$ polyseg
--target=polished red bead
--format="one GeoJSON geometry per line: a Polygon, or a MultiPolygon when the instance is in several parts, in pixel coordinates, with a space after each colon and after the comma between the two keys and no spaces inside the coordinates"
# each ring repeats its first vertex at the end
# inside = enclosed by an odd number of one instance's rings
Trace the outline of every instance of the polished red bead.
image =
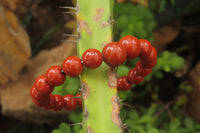
{"type": "Polygon", "coordinates": [[[152,71],[152,69],[151,68],[147,69],[149,68],[143,68],[140,61],[138,61],[135,67],[136,71],[136,74],[140,76],[145,76],[149,75],[152,71]]]}
{"type": "Polygon", "coordinates": [[[52,109],[56,106],[56,102],[55,98],[53,94],[50,94],[50,101],[48,105],[43,107],[43,109],[47,110],[52,109]]]}
{"type": "Polygon", "coordinates": [[[65,109],[68,110],[73,110],[77,105],[77,98],[74,98],[74,95],[70,94],[68,94],[63,97],[66,104],[65,109]]]}
{"type": "Polygon", "coordinates": [[[53,91],[54,87],[47,83],[47,79],[45,75],[42,75],[40,76],[36,79],[35,84],[34,83],[36,89],[40,94],[47,95],[51,93],[53,91]]]}
{"type": "Polygon", "coordinates": [[[32,98],[33,103],[37,106],[39,107],[43,107],[47,106],[50,102],[50,98],[48,98],[43,101],[39,101],[35,100],[32,98]]]}
{"type": "Polygon", "coordinates": [[[63,109],[65,105],[65,102],[62,96],[60,95],[54,95],[54,96],[56,103],[56,104],[53,109],[55,111],[59,111],[63,109]]]}
{"type": "Polygon", "coordinates": [[[127,76],[121,76],[123,77],[119,77],[117,80],[117,86],[118,90],[125,91],[129,90],[132,86],[127,80],[127,76]]]}
{"type": "Polygon", "coordinates": [[[36,86],[32,86],[31,90],[30,91],[31,96],[35,101],[42,102],[49,98],[49,95],[43,95],[38,92],[35,87],[36,86]]]}
{"type": "Polygon", "coordinates": [[[144,78],[143,76],[138,76],[136,72],[136,70],[137,69],[133,68],[129,71],[127,78],[128,82],[134,84],[138,84],[142,82],[144,78]]]}
{"type": "Polygon", "coordinates": [[[120,39],[119,42],[120,43],[124,46],[126,47],[127,53],[127,58],[129,59],[133,59],[137,57],[140,53],[141,47],[137,38],[133,36],[127,35],[129,36],[126,36],[120,39]]]}
{"type": "Polygon", "coordinates": [[[141,59],[141,64],[143,68],[152,68],[156,65],[157,61],[157,58],[154,58],[156,59],[151,62],[147,62],[143,59],[141,59]]]}
{"type": "Polygon", "coordinates": [[[54,86],[58,86],[64,83],[66,79],[66,75],[62,73],[61,72],[62,68],[59,66],[53,66],[49,68],[46,74],[47,81],[50,85],[54,86]]]}
{"type": "Polygon", "coordinates": [[[101,52],[95,49],[89,49],[85,51],[82,56],[83,63],[87,68],[94,69],[100,66],[103,60],[103,56],[102,56],[101,52]]]}
{"type": "Polygon", "coordinates": [[[65,74],[69,76],[74,77],[79,76],[77,75],[81,74],[82,70],[83,70],[83,66],[80,59],[78,57],[74,56],[70,56],[66,58],[63,63],[62,68],[65,74]]]}
{"type": "Polygon", "coordinates": [[[144,58],[148,56],[151,52],[152,48],[151,44],[148,40],[144,39],[139,39],[139,43],[141,47],[140,56],[142,58],[144,58]]]}
{"type": "Polygon", "coordinates": [[[109,43],[105,46],[104,47],[102,51],[104,60],[106,64],[112,67],[113,67],[123,64],[125,61],[127,56],[127,52],[125,47],[119,43],[117,42],[111,42],[109,43]]]}
{"type": "Polygon", "coordinates": [[[157,52],[155,48],[153,46],[151,52],[148,56],[147,56],[144,58],[145,62],[153,62],[157,57],[157,52]]]}
{"type": "Polygon", "coordinates": [[[79,93],[75,96],[79,97],[81,98],[77,98],[77,102],[78,106],[82,108],[82,102],[81,95],[83,94],[79,93]]]}

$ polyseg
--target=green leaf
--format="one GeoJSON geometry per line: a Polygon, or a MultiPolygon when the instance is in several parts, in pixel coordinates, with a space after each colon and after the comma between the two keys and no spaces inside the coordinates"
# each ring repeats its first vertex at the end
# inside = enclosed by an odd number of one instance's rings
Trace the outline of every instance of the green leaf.
{"type": "Polygon", "coordinates": [[[54,133],[64,133],[62,131],[58,129],[55,129],[51,132],[54,133]]]}
{"type": "Polygon", "coordinates": [[[193,124],[194,124],[192,120],[190,118],[186,118],[184,119],[184,123],[186,127],[186,128],[191,129],[195,128],[193,126],[193,124]]]}
{"type": "Polygon", "coordinates": [[[130,69],[128,69],[130,68],[124,65],[121,66],[119,66],[117,70],[117,75],[118,73],[120,77],[126,75],[128,75],[130,69]]]}
{"type": "Polygon", "coordinates": [[[71,129],[69,125],[66,123],[61,123],[59,126],[60,131],[63,133],[71,133],[71,129]]]}
{"type": "Polygon", "coordinates": [[[82,114],[80,113],[71,112],[69,115],[69,119],[73,122],[76,123],[81,122],[82,118],[82,114]]]}
{"type": "Polygon", "coordinates": [[[152,116],[145,114],[144,114],[139,121],[140,124],[147,123],[151,122],[152,118],[152,116]]]}
{"type": "Polygon", "coordinates": [[[152,128],[148,130],[147,133],[159,133],[159,130],[155,128],[152,128]]]}

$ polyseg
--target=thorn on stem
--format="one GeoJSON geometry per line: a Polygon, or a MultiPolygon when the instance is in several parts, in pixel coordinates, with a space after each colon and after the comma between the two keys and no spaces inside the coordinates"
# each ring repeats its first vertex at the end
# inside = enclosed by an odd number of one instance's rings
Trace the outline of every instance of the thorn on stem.
{"type": "Polygon", "coordinates": [[[74,37],[78,38],[78,35],[68,34],[63,34],[63,36],[74,37]]]}
{"type": "Polygon", "coordinates": [[[82,123],[72,123],[74,124],[69,124],[69,126],[81,125],[82,127],[82,123]]]}
{"type": "Polygon", "coordinates": [[[79,41],[69,40],[63,40],[60,42],[68,42],[75,43],[75,44],[79,41]]]}
{"type": "Polygon", "coordinates": [[[77,12],[61,12],[64,14],[77,14],[77,12]]]}
{"type": "Polygon", "coordinates": [[[65,7],[60,7],[58,8],[67,9],[71,9],[77,11],[77,7],[73,7],[63,6],[65,7]]]}

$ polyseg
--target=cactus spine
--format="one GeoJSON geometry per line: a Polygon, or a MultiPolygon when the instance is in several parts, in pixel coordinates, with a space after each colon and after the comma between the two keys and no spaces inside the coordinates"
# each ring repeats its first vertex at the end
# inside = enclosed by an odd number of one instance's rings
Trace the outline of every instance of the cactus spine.
{"type": "MultiPolygon", "coordinates": [[[[86,67],[81,75],[83,98],[83,127],[84,133],[121,133],[122,131],[121,121],[119,117],[119,102],[117,94],[117,82],[114,69],[110,68],[105,64],[103,63],[100,67],[94,70],[88,69],[86,67]]],[[[77,47],[78,53],[80,57],[86,49],[92,48],[99,49],[97,50],[102,51],[104,45],[111,41],[112,41],[112,9],[114,4],[114,0],[77,0],[77,13],[78,29],[78,33],[80,37],[77,47]]]]}

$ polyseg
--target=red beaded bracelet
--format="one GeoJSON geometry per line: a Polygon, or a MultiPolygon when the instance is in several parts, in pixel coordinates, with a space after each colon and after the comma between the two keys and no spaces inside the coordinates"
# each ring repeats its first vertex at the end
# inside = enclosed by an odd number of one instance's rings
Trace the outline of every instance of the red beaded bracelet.
{"type": "Polygon", "coordinates": [[[152,68],[156,65],[157,61],[157,52],[154,47],[150,44],[150,42],[144,39],[138,39],[133,36],[126,36],[121,38],[119,42],[111,42],[104,46],[102,53],[95,49],[89,49],[84,52],[82,56],[82,60],[76,56],[70,56],[65,59],[62,65],[62,67],[58,66],[53,66],[49,68],[45,75],[42,75],[37,78],[30,92],[32,97],[33,102],[38,106],[43,108],[47,110],[51,109],[55,111],[58,111],[64,108],[67,110],[73,110],[77,105],[82,108],[81,93],[77,94],[76,96],[69,94],[64,96],[56,95],[51,94],[55,86],[59,86],[65,82],[66,76],[75,77],[79,75],[83,70],[83,65],[89,69],[93,69],[97,68],[101,65],[103,61],[111,67],[115,67],[123,64],[126,59],[133,59],[139,56],[140,60],[137,63],[135,67],[130,70],[127,76],[122,76],[117,79],[117,86],[118,90],[125,91],[129,90],[133,84],[138,84],[142,82],[145,76],[149,75],[152,71],[152,68]]]}

